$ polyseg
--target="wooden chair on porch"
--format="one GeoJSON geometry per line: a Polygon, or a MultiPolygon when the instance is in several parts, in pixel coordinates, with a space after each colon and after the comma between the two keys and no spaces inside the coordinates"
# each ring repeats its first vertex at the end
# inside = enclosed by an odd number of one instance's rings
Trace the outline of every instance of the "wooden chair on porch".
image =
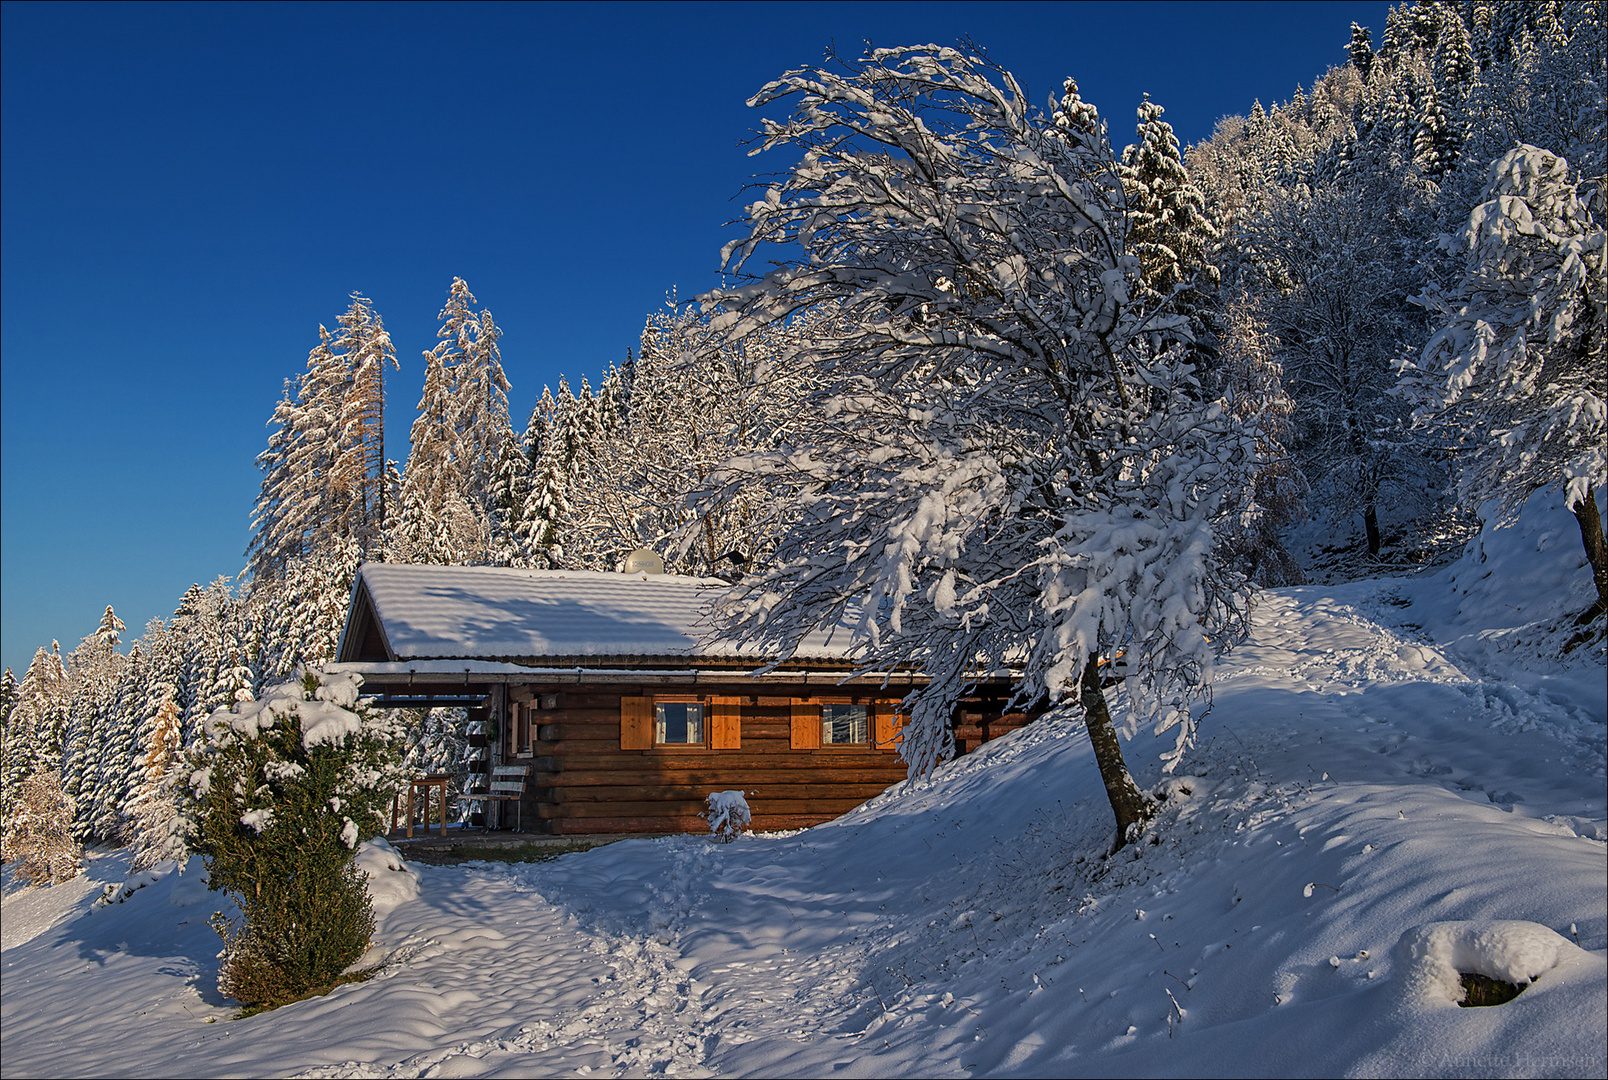
{"type": "MultiPolygon", "coordinates": [[[[459,801],[470,803],[479,802],[483,804],[512,802],[516,810],[516,832],[522,824],[521,806],[530,767],[526,765],[498,765],[493,767],[488,789],[467,791],[459,797],[459,801]]],[[[485,826],[489,830],[489,817],[485,826]]]]}

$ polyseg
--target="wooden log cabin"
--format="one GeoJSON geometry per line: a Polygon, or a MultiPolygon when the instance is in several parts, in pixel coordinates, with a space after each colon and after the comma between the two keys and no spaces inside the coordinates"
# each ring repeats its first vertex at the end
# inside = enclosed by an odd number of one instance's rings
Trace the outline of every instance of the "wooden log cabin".
{"type": "MultiPolygon", "coordinates": [[[[855,674],[853,637],[841,630],[811,635],[795,657],[772,672],[758,673],[766,658],[708,635],[707,602],[726,582],[660,574],[367,564],[359,570],[336,667],[363,675],[365,693],[378,707],[465,706],[486,750],[479,768],[509,764],[530,766],[522,802],[501,816],[526,831],[553,834],[704,832],[700,812],[709,793],[743,790],[758,830],[804,827],[836,817],[906,777],[905,764],[896,757],[900,734],[899,700],[923,679],[918,672],[855,674]]],[[[1009,683],[996,679],[962,704],[954,718],[957,751],[963,753],[1026,722],[1022,714],[1005,712],[1009,683]]]]}

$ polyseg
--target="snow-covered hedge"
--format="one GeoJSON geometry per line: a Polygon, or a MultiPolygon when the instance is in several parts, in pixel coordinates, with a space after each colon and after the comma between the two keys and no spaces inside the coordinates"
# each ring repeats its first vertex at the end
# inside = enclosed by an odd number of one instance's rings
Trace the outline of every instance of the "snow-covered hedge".
{"type": "Polygon", "coordinates": [[[400,749],[404,732],[389,712],[368,710],[358,702],[359,676],[307,674],[300,683],[285,683],[267,690],[263,698],[216,711],[206,723],[206,745],[191,763],[198,848],[206,862],[212,888],[234,894],[244,917],[238,924],[216,923],[225,945],[219,988],[248,1005],[278,1005],[331,983],[367,949],[373,926],[372,908],[355,861],[359,840],[382,832],[392,796],[404,779],[400,749]]]}

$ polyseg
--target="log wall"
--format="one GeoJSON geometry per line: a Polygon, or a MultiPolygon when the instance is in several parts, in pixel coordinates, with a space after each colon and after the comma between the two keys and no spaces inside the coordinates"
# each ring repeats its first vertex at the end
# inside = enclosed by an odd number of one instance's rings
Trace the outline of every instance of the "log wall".
{"type": "MultiPolygon", "coordinates": [[[[700,686],[694,695],[705,700],[705,746],[664,745],[622,750],[622,698],[651,696],[652,690],[615,685],[566,683],[509,686],[510,716],[499,735],[502,762],[532,766],[519,816],[523,831],[556,834],[707,832],[707,825],[699,816],[710,792],[743,790],[757,831],[806,827],[837,817],[906,777],[906,769],[893,750],[866,745],[795,749],[791,710],[795,699],[873,700],[870,694],[824,693],[818,685],[793,687],[767,685],[765,695],[754,694],[752,685],[700,686]],[[709,747],[711,698],[738,698],[740,746],[728,750],[709,747]]],[[[956,718],[957,748],[964,752],[1027,722],[1021,714],[1001,715],[999,700],[980,699],[964,703],[956,718]]],[[[687,693],[668,695],[686,701],[687,693]]]]}

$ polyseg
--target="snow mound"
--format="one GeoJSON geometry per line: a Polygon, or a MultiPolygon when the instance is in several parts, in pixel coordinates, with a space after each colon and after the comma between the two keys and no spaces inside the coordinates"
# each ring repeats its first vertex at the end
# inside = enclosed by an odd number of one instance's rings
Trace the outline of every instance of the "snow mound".
{"type": "Polygon", "coordinates": [[[418,875],[408,866],[399,851],[384,839],[377,837],[360,845],[356,857],[356,865],[368,878],[368,891],[376,915],[388,912],[403,904],[416,899],[419,893],[418,875]]]}
{"type": "Polygon", "coordinates": [[[1463,555],[1433,577],[1446,588],[1446,621],[1480,628],[1521,626],[1570,616],[1590,605],[1591,575],[1576,517],[1564,506],[1561,491],[1542,491],[1530,496],[1515,521],[1504,525],[1492,512],[1485,515],[1481,532],[1466,546],[1463,555]]]}
{"type": "Polygon", "coordinates": [[[1433,923],[1406,932],[1398,948],[1407,967],[1407,981],[1421,1000],[1463,1001],[1464,991],[1459,979],[1461,973],[1477,974],[1521,986],[1533,982],[1565,959],[1584,952],[1577,946],[1545,926],[1524,920],[1498,920],[1494,921],[1457,921],[1433,923]]]}

